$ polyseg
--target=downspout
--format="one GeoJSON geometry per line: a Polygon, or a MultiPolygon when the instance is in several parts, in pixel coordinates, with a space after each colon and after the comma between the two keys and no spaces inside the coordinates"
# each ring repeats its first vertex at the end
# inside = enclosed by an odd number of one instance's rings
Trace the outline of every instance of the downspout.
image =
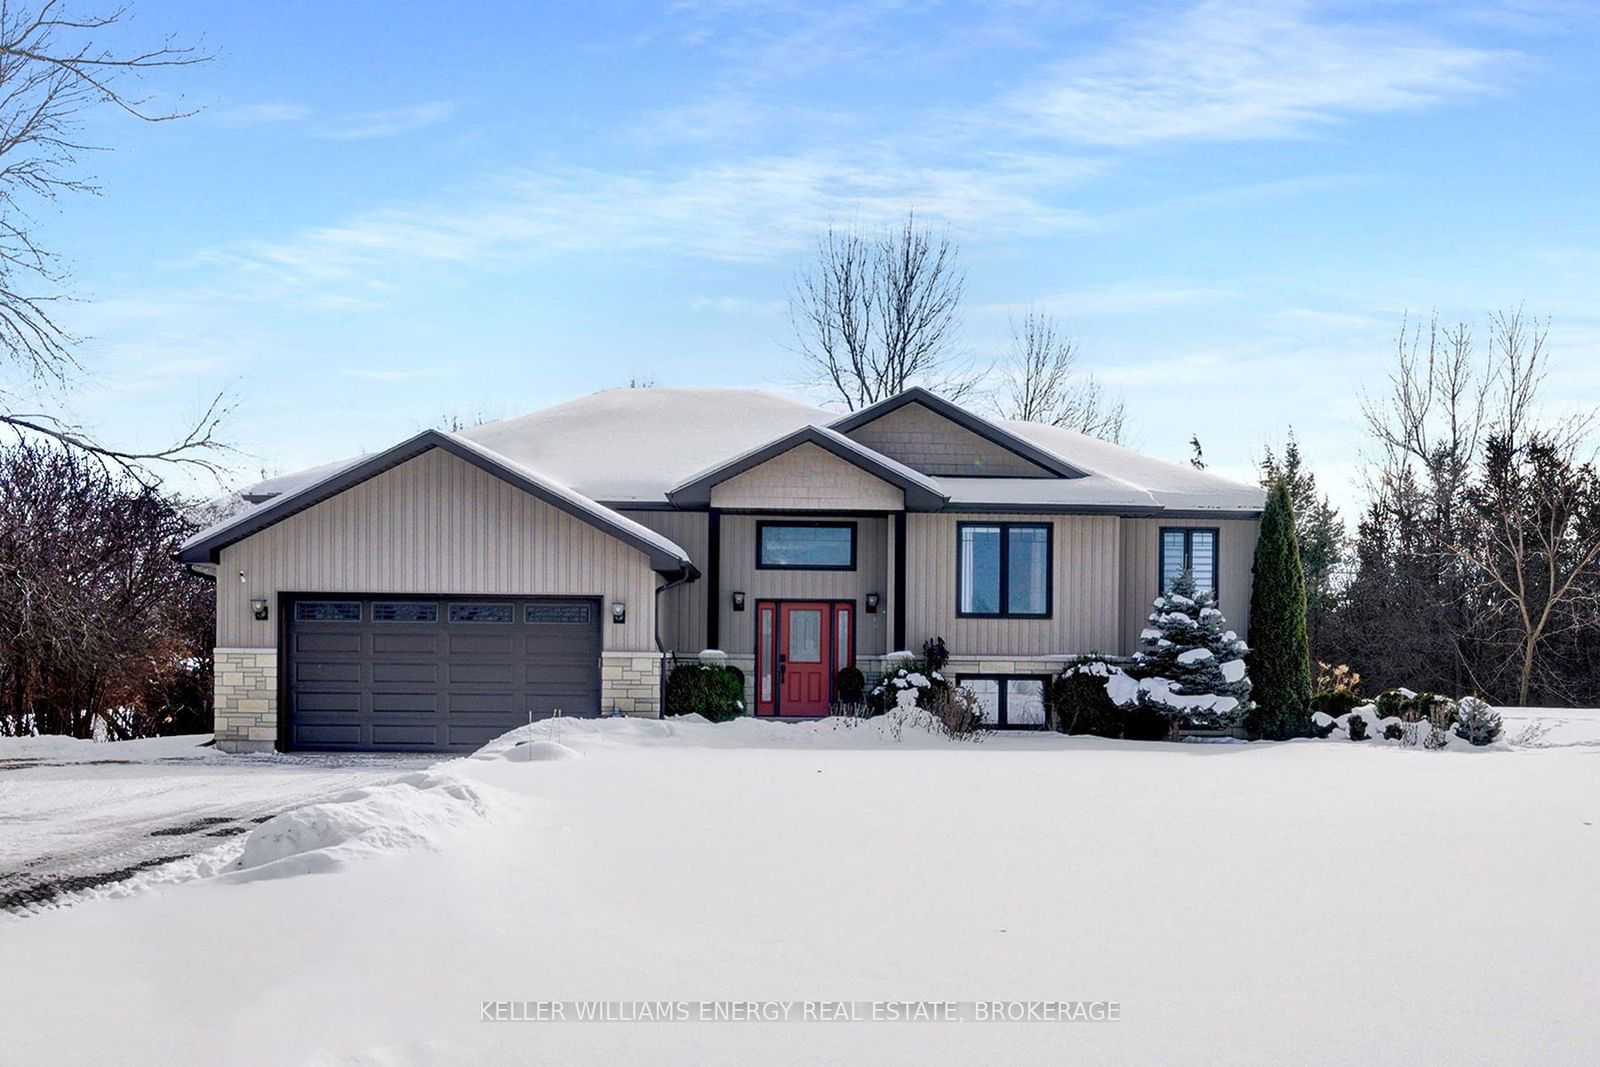
{"type": "Polygon", "coordinates": [[[687,564],[680,576],[658,587],[655,592],[654,642],[662,658],[658,681],[658,718],[664,717],[665,693],[667,674],[666,665],[668,654],[660,633],[661,605],[661,595],[667,591],[692,581],[699,577],[699,571],[691,564],[687,564]]]}

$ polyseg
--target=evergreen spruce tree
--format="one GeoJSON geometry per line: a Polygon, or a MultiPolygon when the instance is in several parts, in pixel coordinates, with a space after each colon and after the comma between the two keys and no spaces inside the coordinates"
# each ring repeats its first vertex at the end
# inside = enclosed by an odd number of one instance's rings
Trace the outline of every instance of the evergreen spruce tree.
{"type": "Polygon", "coordinates": [[[1232,727],[1251,710],[1251,685],[1244,658],[1248,648],[1227,625],[1211,590],[1197,590],[1192,574],[1186,570],[1175,579],[1169,592],[1157,598],[1141,638],[1142,647],[1126,673],[1139,681],[1139,704],[1157,710],[1189,728],[1214,729],[1232,727]]]}
{"type": "Polygon", "coordinates": [[[1256,708],[1246,723],[1253,732],[1265,738],[1282,739],[1310,734],[1311,666],[1306,624],[1306,591],[1295,531],[1291,497],[1286,483],[1281,479],[1273,484],[1263,513],[1254,560],[1250,621],[1253,649],[1249,656],[1249,672],[1255,684],[1256,708]]]}

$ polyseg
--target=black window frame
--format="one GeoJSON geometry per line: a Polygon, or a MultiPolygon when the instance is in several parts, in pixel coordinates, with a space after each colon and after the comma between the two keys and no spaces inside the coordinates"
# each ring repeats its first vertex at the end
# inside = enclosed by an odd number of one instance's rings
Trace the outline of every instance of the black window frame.
{"type": "Polygon", "coordinates": [[[348,600],[325,598],[295,600],[294,621],[298,623],[308,622],[313,623],[359,623],[365,620],[364,602],[360,600],[348,600]],[[309,617],[301,613],[303,608],[325,606],[353,605],[356,609],[356,616],[347,618],[325,618],[309,617]]]}
{"type": "Polygon", "coordinates": [[[1014,673],[1010,674],[979,673],[963,673],[956,677],[956,685],[963,686],[970,680],[996,681],[998,704],[995,723],[982,723],[983,728],[1001,730],[1025,730],[1046,731],[1050,729],[1050,713],[1048,704],[1051,676],[1044,674],[1014,673]],[[1034,681],[1040,683],[1045,701],[1045,716],[1042,722],[1035,723],[1013,724],[1009,722],[1009,696],[1006,684],[1012,681],[1034,681]]]}
{"type": "Polygon", "coordinates": [[[595,621],[595,609],[593,604],[586,600],[560,600],[524,603],[522,621],[524,625],[535,626],[592,626],[595,621]],[[557,619],[536,619],[532,617],[536,611],[543,611],[551,609],[568,613],[568,617],[557,619]],[[581,610],[582,618],[574,618],[569,615],[576,610],[581,610]]]}
{"type": "Polygon", "coordinates": [[[370,622],[388,625],[432,625],[439,621],[439,601],[431,600],[392,598],[394,599],[376,600],[370,602],[370,622]],[[398,606],[405,605],[431,609],[433,618],[417,619],[406,619],[386,618],[381,615],[379,609],[388,606],[398,606]]]}
{"type": "Polygon", "coordinates": [[[853,572],[858,569],[859,550],[858,525],[855,521],[833,520],[758,520],[756,524],[755,557],[756,570],[817,571],[853,572]],[[850,558],[847,566],[832,564],[798,564],[766,563],[763,558],[763,543],[765,532],[770,528],[819,528],[842,529],[849,531],[850,558]]]}
{"type": "Polygon", "coordinates": [[[1054,524],[1049,522],[972,522],[957,522],[955,541],[956,565],[956,614],[958,618],[991,619],[1053,619],[1054,567],[1054,524]],[[999,598],[1000,610],[993,612],[963,611],[961,601],[961,594],[964,583],[964,570],[962,562],[962,532],[969,528],[998,529],[1000,533],[999,598]],[[1009,610],[1009,569],[1010,531],[1015,528],[1042,529],[1046,532],[1045,604],[1043,612],[1014,612],[1009,610]]]}
{"type": "Polygon", "coordinates": [[[1166,538],[1169,533],[1180,533],[1184,534],[1183,566],[1180,570],[1189,570],[1192,574],[1193,546],[1193,534],[1197,532],[1211,533],[1212,537],[1212,587],[1209,591],[1213,597],[1220,599],[1221,578],[1220,569],[1220,553],[1221,531],[1219,527],[1197,526],[1164,526],[1159,528],[1157,559],[1157,595],[1166,595],[1165,580],[1165,568],[1166,538]]]}
{"type": "Polygon", "coordinates": [[[450,601],[447,606],[446,621],[451,625],[515,625],[517,620],[516,604],[512,601],[490,600],[478,601],[450,601]],[[506,608],[507,618],[455,618],[457,608],[477,609],[506,608]]]}

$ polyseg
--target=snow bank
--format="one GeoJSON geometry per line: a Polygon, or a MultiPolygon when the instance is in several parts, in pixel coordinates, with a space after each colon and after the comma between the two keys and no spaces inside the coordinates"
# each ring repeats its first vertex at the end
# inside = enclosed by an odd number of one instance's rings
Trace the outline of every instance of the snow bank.
{"type": "Polygon", "coordinates": [[[357,857],[422,848],[437,849],[447,836],[488,813],[487,790],[441,770],[410,774],[394,782],[356,790],[325,802],[313,804],[278,815],[256,828],[245,838],[243,851],[227,872],[231,880],[252,880],[337,870],[357,857]]]}
{"type": "Polygon", "coordinates": [[[133,762],[165,760],[189,757],[204,758],[216,751],[207,746],[212,739],[211,734],[193,734],[115,742],[101,742],[54,735],[44,736],[0,737],[0,760],[47,760],[55,762],[70,763],[117,760],[133,762]]]}

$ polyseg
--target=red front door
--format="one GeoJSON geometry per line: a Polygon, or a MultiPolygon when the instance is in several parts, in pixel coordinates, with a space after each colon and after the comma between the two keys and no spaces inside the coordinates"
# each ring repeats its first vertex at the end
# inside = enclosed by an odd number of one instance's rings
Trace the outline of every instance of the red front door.
{"type": "Polygon", "coordinates": [[[824,716],[830,713],[833,698],[832,683],[837,670],[854,664],[855,606],[851,601],[760,601],[756,604],[756,714],[767,716],[824,716]]]}
{"type": "Polygon", "coordinates": [[[780,604],[778,670],[780,681],[780,714],[791,716],[827,715],[829,708],[831,650],[829,636],[830,605],[826,603],[797,602],[780,604]]]}

